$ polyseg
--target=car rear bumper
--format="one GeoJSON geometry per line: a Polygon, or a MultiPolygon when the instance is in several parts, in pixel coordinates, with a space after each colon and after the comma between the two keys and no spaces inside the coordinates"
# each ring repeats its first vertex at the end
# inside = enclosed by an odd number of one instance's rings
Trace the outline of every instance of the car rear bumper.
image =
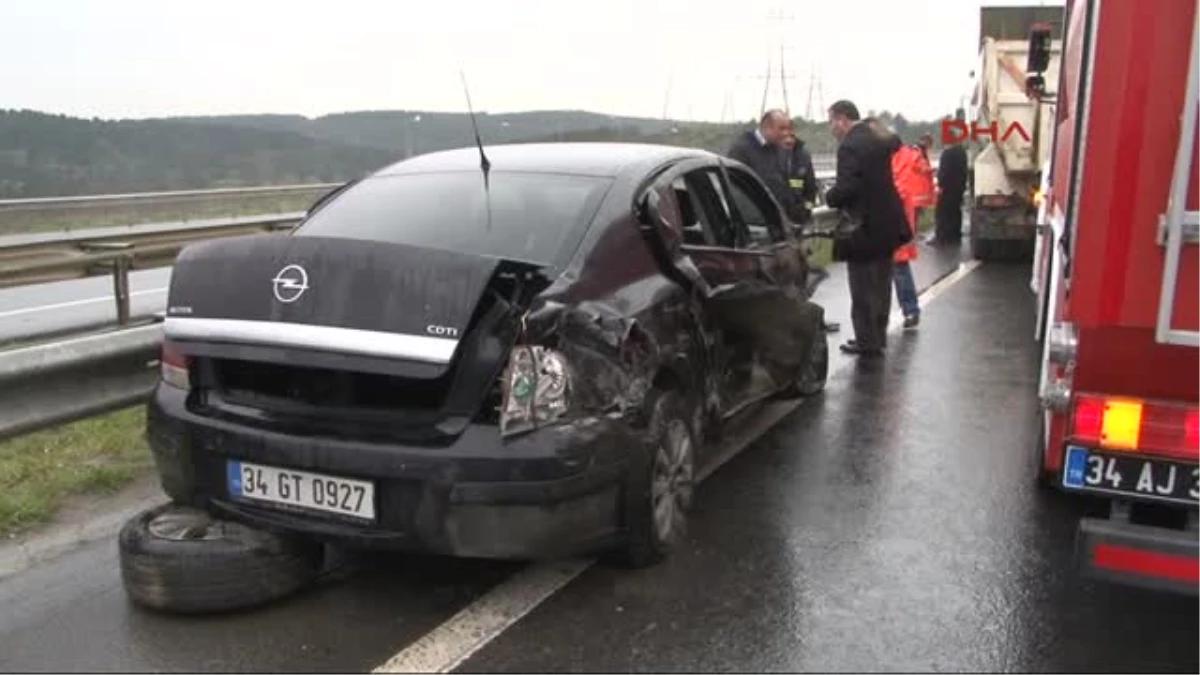
{"type": "Polygon", "coordinates": [[[186,408],[184,391],[160,385],[149,404],[147,434],[164,490],[174,501],[206,507],[229,518],[283,534],[301,535],[357,547],[398,549],[468,557],[522,559],[557,557],[592,551],[619,542],[624,530],[622,503],[629,467],[636,464],[642,440],[622,418],[589,418],[503,440],[495,426],[473,425],[448,447],[406,446],[373,442],[289,435],[195,414],[186,408]],[[226,484],[226,461],[232,459],[370,481],[376,486],[376,520],[370,523],[266,506],[231,497],[226,484]]]}
{"type": "Polygon", "coordinates": [[[1107,581],[1181,594],[1196,595],[1200,579],[1197,532],[1193,530],[1176,530],[1135,524],[1108,519],[1086,518],[1080,521],[1076,545],[1077,561],[1086,575],[1107,581]]]}

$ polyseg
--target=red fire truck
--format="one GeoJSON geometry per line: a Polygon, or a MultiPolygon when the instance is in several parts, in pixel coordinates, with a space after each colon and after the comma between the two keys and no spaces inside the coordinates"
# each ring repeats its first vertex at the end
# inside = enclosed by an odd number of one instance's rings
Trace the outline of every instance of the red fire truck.
{"type": "Polygon", "coordinates": [[[1040,399],[1044,410],[1042,444],[1038,451],[1038,480],[1064,492],[1091,494],[1107,502],[1108,516],[1082,519],[1076,543],[1078,559],[1085,573],[1112,581],[1196,595],[1198,586],[1197,531],[1200,348],[1197,183],[1197,0],[1066,0],[1061,64],[1056,91],[1049,91],[1037,76],[1037,62],[1049,39],[1035,29],[1031,41],[1029,94],[1054,101],[1054,143],[1044,187],[1040,232],[1031,281],[1039,301],[1038,337],[1043,347],[1040,399]]]}

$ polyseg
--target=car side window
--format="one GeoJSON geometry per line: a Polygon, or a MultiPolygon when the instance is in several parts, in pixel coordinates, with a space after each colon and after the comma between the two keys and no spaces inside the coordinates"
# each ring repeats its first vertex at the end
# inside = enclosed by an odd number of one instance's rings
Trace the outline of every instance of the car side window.
{"type": "Polygon", "coordinates": [[[697,198],[698,205],[704,214],[705,219],[715,239],[712,245],[723,248],[737,248],[737,240],[734,227],[729,215],[728,206],[721,190],[711,182],[709,170],[701,169],[688,174],[687,181],[691,191],[697,198]]]}
{"type": "Polygon", "coordinates": [[[724,249],[733,249],[733,230],[721,200],[708,183],[703,171],[696,171],[685,175],[683,179],[691,199],[691,203],[703,225],[707,235],[706,245],[720,247],[724,249]]]}
{"type": "Polygon", "coordinates": [[[681,217],[683,243],[689,245],[718,246],[717,240],[705,216],[703,206],[694,190],[690,190],[684,177],[679,176],[672,183],[672,189],[681,217]]]}
{"type": "Polygon", "coordinates": [[[780,212],[762,186],[741,171],[733,169],[728,171],[730,186],[730,198],[736,206],[749,231],[752,244],[768,245],[784,241],[786,237],[780,212]]]}

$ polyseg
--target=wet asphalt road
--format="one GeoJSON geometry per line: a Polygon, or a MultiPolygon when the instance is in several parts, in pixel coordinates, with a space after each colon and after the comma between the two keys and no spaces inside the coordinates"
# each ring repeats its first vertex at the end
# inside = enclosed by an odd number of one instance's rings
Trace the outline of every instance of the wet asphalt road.
{"type": "MultiPolygon", "coordinates": [[[[111,277],[100,276],[80,279],[0,289],[0,344],[10,341],[26,340],[113,324],[116,320],[116,308],[111,277]]],[[[159,268],[130,272],[130,311],[134,318],[148,317],[164,309],[171,268],[159,268]]]]}
{"type": "MultiPolygon", "coordinates": [[[[1035,431],[1036,352],[1031,338],[1033,313],[1025,268],[982,267],[945,292],[925,313],[919,333],[894,337],[886,361],[835,370],[825,396],[806,403],[700,486],[687,548],[655,569],[633,572],[594,566],[461,666],[464,671],[982,670],[1197,671],[1197,601],[1079,582],[1068,569],[1075,522],[1086,506],[1034,491],[1028,461],[1035,431]]],[[[114,542],[107,539],[0,582],[0,671],[361,671],[373,668],[477,598],[521,566],[403,556],[372,556],[341,578],[255,612],[195,619],[157,615],[130,607],[121,591],[114,542]]],[[[834,319],[849,329],[844,277],[838,272],[818,293],[834,319]]],[[[925,251],[917,277],[924,287],[955,262],[925,251]]]]}

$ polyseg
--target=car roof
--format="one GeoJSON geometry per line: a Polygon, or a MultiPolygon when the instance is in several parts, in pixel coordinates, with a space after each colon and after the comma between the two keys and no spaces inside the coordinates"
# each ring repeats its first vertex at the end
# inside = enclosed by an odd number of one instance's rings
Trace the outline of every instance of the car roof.
{"type": "MultiPolygon", "coordinates": [[[[531,143],[484,146],[492,171],[504,171],[616,177],[628,171],[647,171],[668,161],[689,157],[713,156],[708,151],[690,148],[648,144],[592,142],[575,142],[571,143],[531,143]]],[[[479,149],[473,145],[464,148],[435,152],[407,159],[388,166],[376,172],[374,176],[383,176],[443,172],[480,171],[479,149]]]]}

